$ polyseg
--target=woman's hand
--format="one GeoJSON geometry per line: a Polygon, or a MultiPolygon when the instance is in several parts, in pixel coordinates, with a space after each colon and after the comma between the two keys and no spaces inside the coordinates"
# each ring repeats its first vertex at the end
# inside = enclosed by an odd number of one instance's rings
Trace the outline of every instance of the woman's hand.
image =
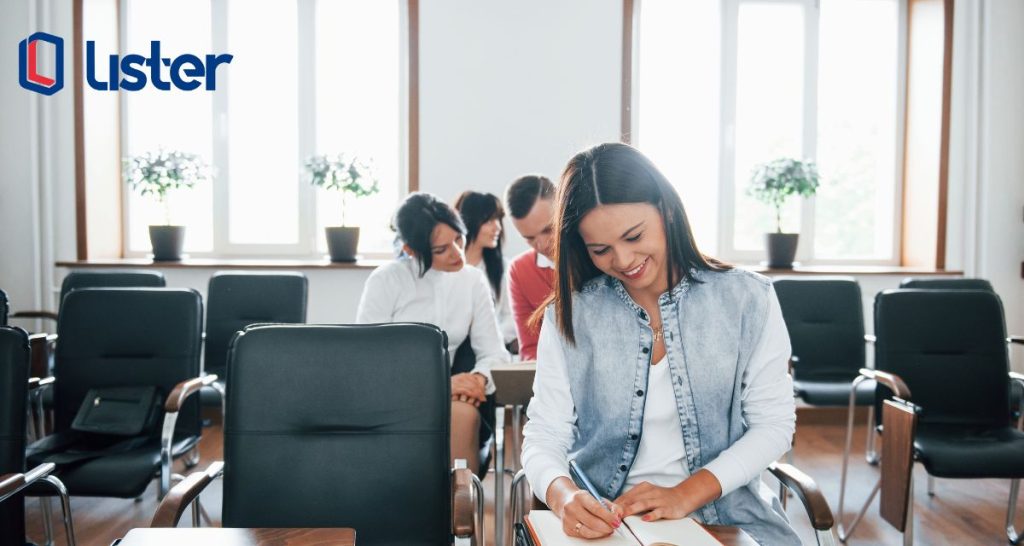
{"type": "Polygon", "coordinates": [[[586,491],[578,489],[569,478],[559,477],[549,486],[546,497],[547,504],[562,521],[563,531],[567,536],[591,539],[601,538],[612,534],[621,524],[623,511],[621,507],[609,501],[605,501],[611,511],[605,508],[592,496],[586,491]]]}
{"type": "Polygon", "coordinates": [[[451,395],[453,401],[460,401],[470,403],[477,407],[482,403],[486,401],[486,391],[485,386],[486,380],[482,375],[473,373],[462,373],[451,376],[451,395]]]}
{"type": "Polygon", "coordinates": [[[675,487],[659,487],[644,481],[619,497],[615,502],[623,507],[625,517],[640,513],[647,512],[642,518],[645,522],[661,519],[679,519],[685,517],[721,495],[721,486],[716,477],[709,471],[702,469],[675,487]]]}

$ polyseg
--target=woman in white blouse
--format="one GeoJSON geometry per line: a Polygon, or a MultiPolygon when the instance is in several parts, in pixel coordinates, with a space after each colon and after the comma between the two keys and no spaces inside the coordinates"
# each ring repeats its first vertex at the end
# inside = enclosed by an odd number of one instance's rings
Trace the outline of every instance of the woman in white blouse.
{"type": "Polygon", "coordinates": [[[492,289],[498,322],[506,347],[517,342],[517,333],[508,296],[506,274],[508,264],[504,259],[502,249],[504,238],[503,220],[505,212],[500,199],[494,194],[465,191],[455,200],[454,207],[459,213],[466,227],[466,259],[468,263],[484,272],[492,289]]]}
{"type": "Polygon", "coordinates": [[[475,470],[479,464],[478,455],[480,415],[477,409],[494,390],[489,371],[493,365],[510,361],[496,322],[490,289],[483,272],[473,267],[464,267],[465,229],[457,213],[442,201],[427,193],[412,193],[400,206],[395,216],[394,227],[402,247],[401,256],[372,272],[365,285],[357,313],[357,323],[419,322],[436,325],[446,332],[451,356],[463,342],[469,342],[477,359],[472,372],[453,375],[451,379],[451,451],[452,459],[467,459],[468,467],[475,470]]]}

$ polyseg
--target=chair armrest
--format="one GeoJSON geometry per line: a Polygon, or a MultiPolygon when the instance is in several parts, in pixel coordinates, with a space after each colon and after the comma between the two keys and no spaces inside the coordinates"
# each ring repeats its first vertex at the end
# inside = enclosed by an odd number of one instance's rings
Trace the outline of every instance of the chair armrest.
{"type": "Polygon", "coordinates": [[[30,311],[21,311],[13,313],[9,315],[10,318],[33,319],[49,319],[57,321],[58,317],[57,313],[46,311],[28,310],[30,311]]]}
{"type": "Polygon", "coordinates": [[[30,377],[28,381],[28,390],[31,391],[35,390],[35,389],[47,387],[51,385],[55,382],[55,377],[51,376],[41,378],[37,377],[30,377]]]}
{"type": "Polygon", "coordinates": [[[170,413],[179,411],[181,407],[189,396],[200,391],[202,387],[207,386],[215,382],[218,378],[216,374],[207,374],[207,375],[183,381],[177,384],[168,396],[165,405],[165,411],[170,413]]]}
{"type": "Polygon", "coordinates": [[[902,379],[898,375],[887,372],[862,368],[859,374],[869,379],[873,379],[877,382],[887,387],[892,390],[895,396],[902,399],[907,400],[911,400],[911,394],[910,390],[902,379]]]}
{"type": "Polygon", "coordinates": [[[1012,336],[1014,335],[1007,337],[1007,342],[1011,344],[1017,344],[1024,345],[1024,336],[1012,336]]]}
{"type": "Polygon", "coordinates": [[[452,533],[456,536],[462,538],[472,536],[475,530],[474,505],[472,483],[473,473],[467,468],[457,468],[452,471],[452,533]]]}
{"type": "Polygon", "coordinates": [[[767,469],[788,488],[793,491],[800,497],[815,530],[831,530],[834,524],[833,514],[824,496],[813,479],[792,465],[781,463],[773,463],[767,469]]]}
{"type": "Polygon", "coordinates": [[[7,474],[0,476],[0,503],[35,482],[50,475],[55,469],[55,463],[43,463],[24,473],[7,474]]]}
{"type": "Polygon", "coordinates": [[[186,509],[201,493],[208,485],[222,473],[224,464],[222,461],[213,461],[206,470],[192,473],[172,488],[159,504],[150,526],[152,528],[171,528],[176,527],[180,518],[186,509]]]}

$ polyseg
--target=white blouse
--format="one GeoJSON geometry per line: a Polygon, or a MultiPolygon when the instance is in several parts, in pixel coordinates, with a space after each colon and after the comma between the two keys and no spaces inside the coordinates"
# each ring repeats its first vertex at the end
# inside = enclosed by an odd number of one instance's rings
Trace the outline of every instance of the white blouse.
{"type": "MultiPolygon", "coordinates": [[[[517,339],[517,332],[510,304],[510,297],[508,291],[508,263],[506,259],[504,266],[504,272],[498,292],[499,296],[494,302],[497,321],[498,321],[499,329],[503,336],[503,340],[506,345],[517,339]]],[[[474,266],[483,273],[486,279],[486,264],[482,261],[474,266]]],[[[494,297],[494,292],[491,288],[490,292],[494,297]]],[[[489,279],[487,279],[489,289],[490,285],[489,279]]]]}
{"type": "Polygon", "coordinates": [[[476,365],[472,372],[483,374],[487,379],[487,394],[495,392],[489,369],[494,365],[508,363],[511,359],[505,348],[495,317],[490,286],[482,272],[474,267],[463,267],[459,272],[441,272],[431,269],[420,278],[418,261],[407,257],[403,257],[375,269],[366,281],[357,312],[356,323],[422,322],[435,325],[445,331],[448,338],[449,354],[453,355],[458,347],[468,339],[476,356],[476,365]]]}
{"type": "MultiPolygon", "coordinates": [[[[756,478],[770,464],[790,448],[795,426],[791,417],[794,412],[792,383],[786,363],[791,355],[789,337],[777,298],[771,295],[767,320],[758,343],[743,374],[741,392],[742,415],[747,428],[744,435],[705,466],[719,480],[723,496],[756,478]]],[[[561,476],[569,477],[566,456],[574,442],[576,414],[571,394],[561,338],[553,321],[544,321],[538,343],[537,368],[524,436],[522,463],[536,496],[543,501],[550,483],[561,476]]],[[[645,411],[656,405],[655,412],[643,416],[641,445],[626,480],[624,492],[643,480],[661,486],[675,486],[690,476],[683,458],[682,433],[671,385],[658,396],[658,374],[669,375],[665,360],[651,369],[645,411]],[[669,402],[673,405],[675,419],[669,419],[665,410],[669,402]]]]}

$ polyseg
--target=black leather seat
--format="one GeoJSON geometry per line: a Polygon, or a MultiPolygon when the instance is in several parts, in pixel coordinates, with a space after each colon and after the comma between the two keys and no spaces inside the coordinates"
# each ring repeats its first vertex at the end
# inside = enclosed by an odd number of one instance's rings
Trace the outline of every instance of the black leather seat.
{"type": "MultiPolygon", "coordinates": [[[[808,404],[820,406],[846,406],[849,402],[851,383],[865,365],[865,333],[860,286],[853,277],[783,277],[773,281],[792,344],[794,385],[796,395],[808,404]]],[[[874,398],[874,383],[862,382],[857,386],[856,405],[869,406],[874,398]]]]}
{"type": "Polygon", "coordinates": [[[1024,383],[1024,376],[1009,371],[1006,330],[1002,304],[998,296],[990,290],[899,289],[882,291],[875,299],[876,351],[876,372],[863,371],[877,378],[876,407],[894,395],[917,405],[917,425],[913,443],[914,458],[923,464],[930,477],[951,478],[1003,478],[1012,480],[1007,526],[1013,543],[1017,540],[1012,519],[1020,478],[1024,477],[1024,432],[1008,425],[1006,416],[1010,411],[1011,381],[1024,383]]]}
{"type": "MultiPolygon", "coordinates": [[[[126,287],[166,287],[166,281],[163,274],[155,271],[118,269],[116,270],[73,270],[63,279],[58,302],[58,310],[69,292],[76,289],[107,287],[111,288],[126,287]]],[[[44,318],[58,320],[58,313],[47,311],[22,311],[12,314],[10,318],[44,318]]]]}
{"type": "MultiPolygon", "coordinates": [[[[55,489],[61,497],[65,523],[65,531],[69,544],[74,544],[74,533],[66,491],[60,481],[51,475],[54,465],[43,465],[26,472],[26,407],[30,390],[39,387],[39,378],[29,379],[30,357],[30,343],[28,334],[20,328],[0,326],[0,545],[25,544],[24,489],[37,483],[55,489]]],[[[53,538],[48,531],[47,541],[53,538]]]]}
{"type": "MultiPolygon", "coordinates": [[[[446,335],[435,326],[397,323],[376,325],[256,325],[235,336],[228,358],[226,423],[224,428],[223,527],[350,527],[356,529],[359,545],[435,545],[452,543],[452,517],[453,471],[449,468],[450,388],[446,335]]],[[[184,505],[196,496],[210,476],[196,472],[172,491],[154,517],[154,526],[175,525],[184,505]]],[[[473,477],[465,468],[456,476],[473,477]]]]}
{"type": "MultiPolygon", "coordinates": [[[[234,272],[230,273],[216,273],[209,281],[207,296],[207,314],[204,359],[204,371],[218,375],[223,381],[229,343],[235,334],[251,324],[262,323],[302,323],[306,322],[308,283],[304,274],[291,272],[273,273],[251,272],[234,272]]],[[[204,405],[218,403],[220,397],[214,389],[205,389],[202,394],[204,405]]]]}
{"type": "Polygon", "coordinates": [[[8,297],[5,291],[0,290],[0,326],[7,326],[9,307],[9,302],[8,297]]]}
{"type": "MultiPolygon", "coordinates": [[[[189,289],[145,288],[84,288],[69,292],[62,305],[58,327],[59,341],[56,352],[54,397],[55,435],[68,430],[88,391],[93,388],[156,385],[163,396],[168,396],[179,384],[199,376],[202,315],[202,306],[199,294],[189,289]]],[[[140,496],[158,472],[164,475],[164,482],[169,481],[170,468],[160,464],[161,437],[158,429],[145,445],[127,451],[116,453],[60,468],[58,473],[72,495],[132,498],[140,496]]],[[[172,453],[176,458],[195,446],[200,435],[198,398],[184,402],[177,416],[172,453]]]]}

